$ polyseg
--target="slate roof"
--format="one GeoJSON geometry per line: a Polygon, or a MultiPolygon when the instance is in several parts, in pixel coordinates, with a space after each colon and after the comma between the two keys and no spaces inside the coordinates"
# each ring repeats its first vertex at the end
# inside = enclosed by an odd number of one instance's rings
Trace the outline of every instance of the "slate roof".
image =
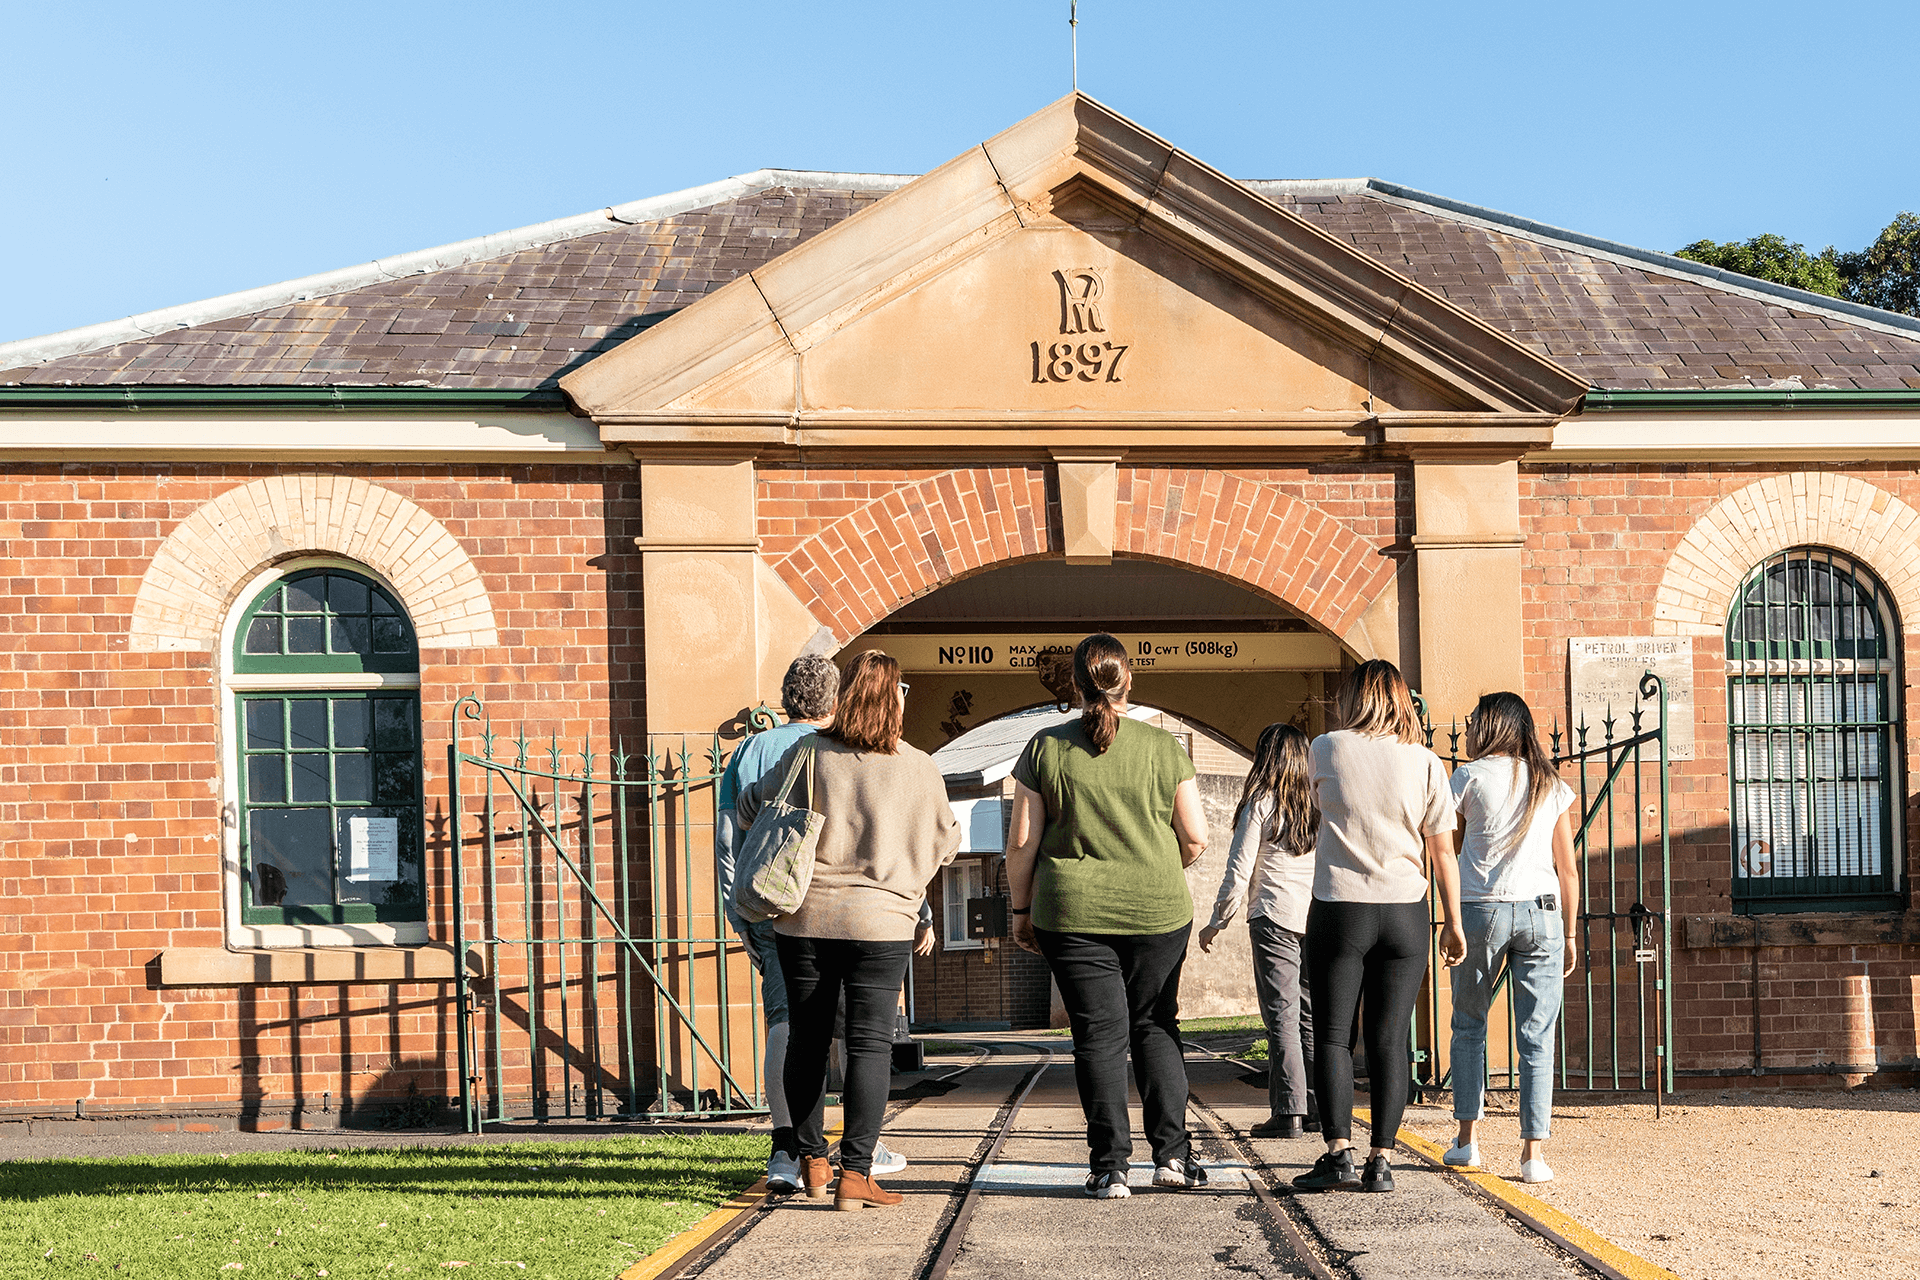
{"type": "MultiPolygon", "coordinates": [[[[763,171],[728,183],[415,255],[392,272],[360,269],[288,284],[275,305],[257,305],[270,289],[97,327],[105,344],[86,350],[92,329],[1,345],[0,384],[395,385],[504,389],[540,389],[648,326],[856,212],[906,181],[898,177],[763,171]],[[628,223],[621,211],[672,210],[628,223]]],[[[1247,184],[1601,387],[1675,389],[1777,385],[1873,389],[1920,389],[1920,320],[1841,303],[1363,178],[1325,182],[1251,182],[1247,184]]]]}

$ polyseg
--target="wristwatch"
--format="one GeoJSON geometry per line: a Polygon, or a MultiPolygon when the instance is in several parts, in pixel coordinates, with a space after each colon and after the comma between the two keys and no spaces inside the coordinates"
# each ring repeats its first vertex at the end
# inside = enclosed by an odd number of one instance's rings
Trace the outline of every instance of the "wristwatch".
{"type": "Polygon", "coordinates": [[[1009,907],[1010,914],[1017,915],[1025,915],[1030,914],[1032,908],[1013,908],[1009,907]]]}

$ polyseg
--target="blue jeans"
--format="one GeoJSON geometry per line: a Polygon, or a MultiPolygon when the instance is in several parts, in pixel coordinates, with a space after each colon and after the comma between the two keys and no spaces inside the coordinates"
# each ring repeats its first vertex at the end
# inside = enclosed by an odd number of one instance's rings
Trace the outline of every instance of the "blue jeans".
{"type": "Polygon", "coordinates": [[[1466,960],[1452,971],[1451,1069],[1455,1119],[1483,1119],[1488,1012],[1503,964],[1511,976],[1520,1059],[1519,1084],[1522,1139],[1549,1138],[1556,1026],[1562,1008],[1564,936],[1561,913],[1538,907],[1534,902],[1472,901],[1462,904],[1466,960]]]}
{"type": "Polygon", "coordinates": [[[782,966],[775,942],[776,935],[772,921],[748,922],[737,923],[736,928],[744,943],[751,962],[760,974],[764,1023],[769,1029],[789,1020],[789,999],[782,966]]]}

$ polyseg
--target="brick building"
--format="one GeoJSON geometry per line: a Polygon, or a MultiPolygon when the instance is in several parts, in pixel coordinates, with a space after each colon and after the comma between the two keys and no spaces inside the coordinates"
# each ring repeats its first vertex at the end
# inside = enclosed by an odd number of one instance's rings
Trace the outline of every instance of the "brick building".
{"type": "Polygon", "coordinates": [[[310,1122],[375,1098],[457,1092],[462,1074],[487,1107],[634,1109],[741,1088],[755,1033],[741,961],[718,938],[702,838],[703,781],[796,653],[898,648],[914,671],[911,735],[929,748],[998,713],[1049,701],[1059,638],[1102,625],[1140,647],[1139,697],[1244,745],[1273,718],[1322,728],[1328,683],[1358,658],[1399,660],[1444,728],[1484,690],[1515,687],[1561,724],[1619,713],[1644,660],[1661,664],[1675,708],[1667,809],[1635,800],[1610,863],[1593,849],[1589,965],[1616,994],[1666,971],[1676,1081],[1858,1079],[1915,1061],[1907,633],[1920,614],[1920,323],[1377,182],[1232,181],[1086,98],[1069,97],[921,178],[772,171],[358,268],[0,347],[7,638],[0,750],[0,1107],[8,1113],[243,1111],[261,1123],[310,1122]]]}

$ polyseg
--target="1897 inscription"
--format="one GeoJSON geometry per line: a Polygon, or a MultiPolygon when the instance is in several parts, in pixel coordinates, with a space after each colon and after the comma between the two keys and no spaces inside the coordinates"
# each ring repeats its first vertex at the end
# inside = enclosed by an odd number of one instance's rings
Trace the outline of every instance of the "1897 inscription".
{"type": "Polygon", "coordinates": [[[1071,340],[1030,342],[1031,382],[1035,384],[1076,382],[1122,382],[1122,366],[1130,346],[1085,336],[1107,333],[1103,305],[1106,287],[1103,275],[1093,267],[1071,267],[1053,271],[1060,298],[1060,334],[1071,340]]]}

